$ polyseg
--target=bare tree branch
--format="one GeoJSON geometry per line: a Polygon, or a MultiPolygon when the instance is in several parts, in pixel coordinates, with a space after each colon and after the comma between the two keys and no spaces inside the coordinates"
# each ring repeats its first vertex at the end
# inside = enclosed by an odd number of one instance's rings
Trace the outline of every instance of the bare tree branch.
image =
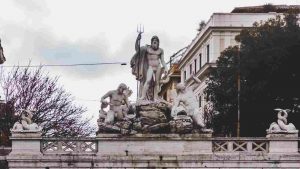
{"type": "Polygon", "coordinates": [[[35,122],[44,124],[43,134],[47,136],[86,136],[96,131],[89,124],[90,119],[82,119],[82,114],[87,110],[80,106],[74,105],[73,100],[70,94],[66,92],[63,88],[58,86],[58,77],[53,78],[43,71],[42,67],[34,69],[28,67],[24,68],[15,67],[11,71],[4,75],[2,82],[1,81],[3,87],[5,96],[7,101],[11,102],[16,110],[21,109],[26,109],[35,110],[33,118],[35,122]]]}

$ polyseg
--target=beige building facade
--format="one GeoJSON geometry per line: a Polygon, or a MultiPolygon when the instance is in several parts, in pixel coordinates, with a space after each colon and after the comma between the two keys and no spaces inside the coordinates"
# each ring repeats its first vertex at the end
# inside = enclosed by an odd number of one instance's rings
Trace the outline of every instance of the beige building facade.
{"type": "Polygon", "coordinates": [[[192,86],[195,82],[192,77],[193,75],[197,77],[201,80],[201,84],[193,91],[197,96],[199,103],[200,109],[205,110],[205,105],[207,105],[208,98],[205,94],[204,91],[207,86],[206,83],[210,70],[214,67],[216,67],[216,61],[220,55],[223,50],[230,46],[238,45],[238,42],[235,41],[235,36],[238,35],[243,28],[252,27],[253,23],[256,22],[264,21],[270,18],[275,18],[278,13],[214,13],[204,27],[199,32],[188,47],[184,54],[179,62],[178,68],[181,74],[181,82],[184,82],[188,86],[192,86]]]}

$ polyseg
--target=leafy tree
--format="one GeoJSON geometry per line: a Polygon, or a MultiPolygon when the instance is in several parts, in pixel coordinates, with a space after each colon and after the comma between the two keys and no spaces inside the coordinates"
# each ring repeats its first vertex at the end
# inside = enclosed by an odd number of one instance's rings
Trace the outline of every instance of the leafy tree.
{"type": "Polygon", "coordinates": [[[209,94],[211,102],[213,102],[214,111],[216,112],[212,118],[212,125],[215,133],[220,133],[233,134],[236,125],[237,99],[237,73],[238,63],[237,65],[238,47],[236,46],[234,47],[230,47],[223,51],[220,57],[217,61],[217,68],[212,71],[208,85],[205,92],[209,94]]]}
{"type": "MultiPolygon", "coordinates": [[[[25,109],[34,110],[33,121],[39,124],[43,124],[43,135],[56,137],[65,136],[75,137],[78,136],[87,136],[94,132],[94,128],[89,125],[89,119],[82,119],[82,114],[87,110],[80,106],[75,105],[70,94],[65,91],[62,87],[58,86],[58,77],[51,78],[41,67],[35,69],[28,67],[25,68],[15,67],[3,77],[2,84],[6,99],[14,108],[14,113],[18,113],[18,110],[25,109]]],[[[11,122],[9,127],[11,128],[15,121],[11,122]]],[[[13,119],[8,119],[6,120],[10,121],[13,119]]]]}
{"type": "MultiPolygon", "coordinates": [[[[300,68],[298,64],[300,63],[300,28],[298,24],[297,14],[290,12],[283,19],[279,16],[274,19],[269,19],[267,22],[255,23],[253,27],[242,30],[236,39],[240,44],[240,50],[238,46],[227,48],[221,55],[217,63],[217,68],[212,71],[206,92],[210,94],[213,102],[215,111],[217,112],[213,119],[213,125],[217,133],[222,133],[234,135],[236,132],[237,110],[237,80],[238,70],[240,71],[241,93],[240,101],[241,119],[241,136],[264,136],[266,130],[271,122],[276,121],[276,115],[273,109],[279,107],[293,109],[295,98],[300,98],[300,68]],[[238,62],[240,58],[240,70],[238,62]]],[[[289,114],[289,121],[294,123],[299,128],[300,126],[299,113],[289,114]]]]}

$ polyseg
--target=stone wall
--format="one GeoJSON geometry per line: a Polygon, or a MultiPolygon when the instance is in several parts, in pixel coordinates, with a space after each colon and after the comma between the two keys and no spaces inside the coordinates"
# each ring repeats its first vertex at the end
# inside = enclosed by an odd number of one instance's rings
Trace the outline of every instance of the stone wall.
{"type": "Polygon", "coordinates": [[[73,168],[84,168],[88,169],[92,168],[96,169],[101,168],[199,168],[240,168],[244,167],[249,168],[300,168],[300,155],[298,151],[298,137],[288,137],[282,136],[278,137],[254,138],[212,138],[210,134],[187,134],[183,135],[175,134],[140,134],[125,136],[114,134],[101,134],[94,138],[42,138],[37,135],[29,137],[24,137],[20,135],[11,138],[13,145],[12,151],[6,158],[10,168],[21,169],[31,169],[35,168],[44,169],[73,168]]]}

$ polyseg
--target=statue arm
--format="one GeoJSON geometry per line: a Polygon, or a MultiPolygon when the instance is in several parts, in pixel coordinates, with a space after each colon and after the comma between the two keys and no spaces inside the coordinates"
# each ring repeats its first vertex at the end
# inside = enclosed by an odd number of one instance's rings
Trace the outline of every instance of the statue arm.
{"type": "Polygon", "coordinates": [[[137,53],[140,49],[140,43],[141,37],[141,33],[139,33],[137,39],[136,38],[135,49],[137,53]]]}
{"type": "Polygon", "coordinates": [[[129,97],[125,96],[124,100],[127,107],[129,107],[129,103],[128,98],[129,97]]]}
{"type": "Polygon", "coordinates": [[[27,113],[28,113],[28,117],[31,119],[33,116],[32,112],[28,110],[27,113]]]}
{"type": "Polygon", "coordinates": [[[104,94],[101,98],[101,102],[104,102],[106,98],[110,97],[112,95],[112,91],[107,92],[105,95],[104,94]]]}
{"type": "Polygon", "coordinates": [[[178,107],[181,99],[177,96],[177,97],[174,101],[173,107],[178,107]]]}
{"type": "Polygon", "coordinates": [[[180,100],[178,96],[174,101],[174,103],[171,110],[171,116],[173,117],[177,116],[176,112],[176,108],[179,106],[180,100]]]}

